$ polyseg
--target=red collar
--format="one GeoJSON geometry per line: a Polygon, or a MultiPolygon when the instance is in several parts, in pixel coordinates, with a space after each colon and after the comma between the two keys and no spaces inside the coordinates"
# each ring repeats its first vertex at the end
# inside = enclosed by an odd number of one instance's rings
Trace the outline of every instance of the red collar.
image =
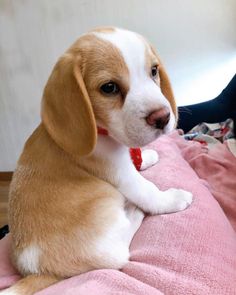
{"type": "Polygon", "coordinates": [[[108,131],[105,129],[98,126],[97,129],[98,134],[104,135],[108,135],[108,131]]]}
{"type": "MultiPolygon", "coordinates": [[[[138,171],[140,171],[141,166],[142,162],[141,149],[139,148],[131,148],[129,149],[131,158],[133,163],[138,171]]],[[[108,131],[106,129],[99,127],[97,127],[97,131],[99,135],[100,134],[103,135],[108,136],[108,131]]]]}

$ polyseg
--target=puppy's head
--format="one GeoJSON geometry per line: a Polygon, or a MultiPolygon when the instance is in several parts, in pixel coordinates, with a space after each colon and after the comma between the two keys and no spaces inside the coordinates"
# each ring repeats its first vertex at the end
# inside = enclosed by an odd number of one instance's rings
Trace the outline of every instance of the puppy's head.
{"type": "Polygon", "coordinates": [[[137,34],[129,31],[113,28],[106,28],[92,31],[82,36],[57,62],[45,88],[42,105],[42,120],[48,132],[57,143],[69,153],[80,155],[87,155],[92,151],[96,143],[97,131],[97,126],[107,129],[110,136],[117,141],[130,147],[142,146],[154,140],[161,134],[172,130],[175,124],[177,115],[175,102],[168,78],[161,62],[154,49],[144,38],[137,34]]]}

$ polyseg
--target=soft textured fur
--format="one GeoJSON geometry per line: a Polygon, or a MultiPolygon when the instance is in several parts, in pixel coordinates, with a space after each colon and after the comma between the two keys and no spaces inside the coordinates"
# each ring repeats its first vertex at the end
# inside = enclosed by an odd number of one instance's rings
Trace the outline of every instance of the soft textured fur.
{"type": "MultiPolygon", "coordinates": [[[[59,60],[55,66],[45,88],[42,103],[42,122],[27,141],[17,166],[10,189],[9,220],[13,241],[12,255],[15,265],[25,278],[1,294],[20,294],[29,295],[61,279],[99,268],[108,268],[121,269],[129,260],[129,245],[144,216],[143,212],[152,214],[169,213],[185,209],[191,202],[192,198],[191,194],[182,190],[171,189],[163,193],[152,183],[143,178],[135,169],[129,155],[129,147],[142,146],[155,139],[160,135],[173,129],[176,119],[176,107],[170,84],[162,63],[149,43],[136,33],[114,28],[101,28],[83,35],[59,60]],[[170,121],[163,130],[147,125],[146,118],[150,113],[164,107],[169,109],[170,121]],[[100,86],[110,81],[115,81],[119,86],[120,92],[110,96],[101,92],[100,86]],[[110,136],[97,135],[97,126],[107,129],[110,136]],[[150,74],[152,65],[158,65],[158,75],[153,78],[150,74]]],[[[146,151],[143,155],[143,169],[158,162],[158,155],[152,151],[146,151]]]]}

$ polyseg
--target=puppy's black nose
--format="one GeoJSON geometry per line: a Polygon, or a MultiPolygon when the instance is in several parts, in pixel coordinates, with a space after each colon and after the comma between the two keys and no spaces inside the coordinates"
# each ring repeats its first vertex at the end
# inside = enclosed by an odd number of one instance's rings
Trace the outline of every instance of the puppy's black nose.
{"type": "Polygon", "coordinates": [[[147,123],[151,126],[153,126],[157,128],[158,129],[164,129],[164,128],[168,123],[170,119],[170,113],[167,107],[163,107],[163,108],[156,110],[149,114],[146,119],[147,123]]]}

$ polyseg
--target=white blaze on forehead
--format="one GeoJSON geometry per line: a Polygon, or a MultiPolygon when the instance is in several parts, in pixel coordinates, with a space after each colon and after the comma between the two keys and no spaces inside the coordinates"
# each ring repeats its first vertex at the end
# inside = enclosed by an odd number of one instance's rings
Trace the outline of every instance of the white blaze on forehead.
{"type": "Polygon", "coordinates": [[[96,36],[102,39],[110,42],[119,49],[130,72],[131,82],[134,82],[141,78],[139,77],[144,75],[146,71],[145,48],[145,44],[143,39],[137,34],[133,32],[117,28],[113,31],[108,33],[98,32],[93,32],[96,36]]]}
{"type": "MultiPolygon", "coordinates": [[[[150,49],[147,43],[143,37],[133,32],[123,29],[115,28],[114,31],[108,32],[93,32],[97,37],[110,42],[119,49],[122,56],[128,68],[130,77],[129,101],[133,104],[133,101],[141,103],[147,105],[145,106],[143,105],[144,110],[146,108],[151,110],[156,109],[163,106],[169,106],[169,103],[163,95],[160,88],[155,84],[151,78],[147,68],[146,52],[150,52],[150,49]]],[[[141,109],[143,107],[140,104],[141,109]]]]}

